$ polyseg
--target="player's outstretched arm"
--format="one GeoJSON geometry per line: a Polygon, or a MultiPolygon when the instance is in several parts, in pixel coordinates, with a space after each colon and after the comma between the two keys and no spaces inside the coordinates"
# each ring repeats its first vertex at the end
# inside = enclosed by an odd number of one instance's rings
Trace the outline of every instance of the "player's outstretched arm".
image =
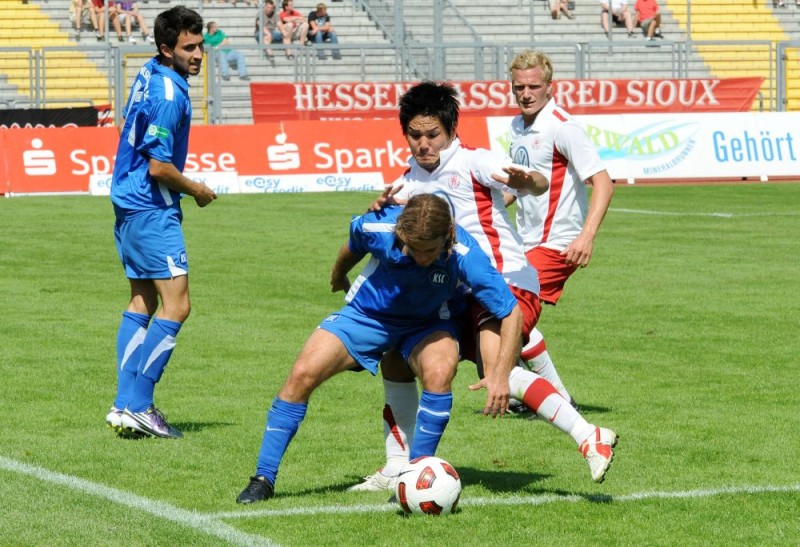
{"type": "Polygon", "coordinates": [[[549,188],[549,180],[542,174],[534,170],[528,170],[520,166],[512,165],[502,169],[506,175],[505,177],[498,174],[493,174],[492,179],[518,191],[526,191],[533,195],[537,196],[546,192],[549,188]]]}
{"type": "Polygon", "coordinates": [[[151,177],[171,190],[183,193],[192,196],[195,200],[198,206],[204,207],[217,198],[216,193],[210,188],[202,183],[196,182],[183,175],[172,163],[166,163],[151,158],[149,161],[149,173],[151,177]]]}

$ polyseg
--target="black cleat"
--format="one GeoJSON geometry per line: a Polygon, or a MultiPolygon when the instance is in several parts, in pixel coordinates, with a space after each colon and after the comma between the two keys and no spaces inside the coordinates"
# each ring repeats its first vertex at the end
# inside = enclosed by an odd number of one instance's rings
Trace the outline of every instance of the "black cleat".
{"type": "Polygon", "coordinates": [[[252,476],[249,483],[236,499],[236,502],[240,504],[248,504],[261,501],[264,501],[274,496],[274,486],[262,476],[252,476]]]}

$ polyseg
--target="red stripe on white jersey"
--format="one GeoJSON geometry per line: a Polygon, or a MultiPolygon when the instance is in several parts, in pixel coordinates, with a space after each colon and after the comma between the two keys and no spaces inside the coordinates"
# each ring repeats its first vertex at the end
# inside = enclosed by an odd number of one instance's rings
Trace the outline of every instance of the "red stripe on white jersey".
{"type": "Polygon", "coordinates": [[[553,153],[551,179],[550,183],[548,209],[544,224],[541,243],[546,242],[548,239],[552,225],[561,196],[563,186],[567,171],[568,160],[554,147],[553,153]]]}
{"type": "Polygon", "coordinates": [[[481,184],[475,178],[474,173],[470,172],[474,197],[481,228],[486,236],[492,252],[491,258],[495,264],[495,268],[500,272],[503,272],[504,261],[500,246],[500,239],[499,234],[493,223],[493,204],[491,190],[490,188],[481,184]]]}

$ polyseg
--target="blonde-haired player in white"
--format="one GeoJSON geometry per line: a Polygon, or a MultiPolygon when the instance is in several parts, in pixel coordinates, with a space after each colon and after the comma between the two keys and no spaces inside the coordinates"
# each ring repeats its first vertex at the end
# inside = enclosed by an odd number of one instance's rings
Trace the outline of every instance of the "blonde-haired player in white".
{"type": "MultiPolygon", "coordinates": [[[[507,205],[517,200],[517,229],[522,237],[527,259],[538,270],[541,302],[552,305],[557,304],[567,280],[577,269],[586,267],[592,258],[595,238],[607,211],[613,194],[613,184],[594,146],[583,128],[565,111],[557,106],[552,96],[552,63],[544,53],[528,49],[515,57],[510,66],[511,86],[520,111],[511,124],[511,141],[509,153],[514,162],[543,173],[551,181],[548,190],[539,196],[506,194],[507,205]],[[586,184],[592,184],[591,201],[587,196],[586,184]]],[[[541,335],[537,330],[523,349],[522,356],[530,368],[551,381],[565,397],[569,397],[550,358],[541,335]]]]}
{"type": "MultiPolygon", "coordinates": [[[[525,340],[534,328],[541,310],[536,273],[525,258],[521,239],[508,218],[504,203],[504,191],[520,195],[541,194],[548,188],[547,179],[534,169],[514,165],[509,157],[483,149],[472,149],[463,145],[456,134],[458,119],[458,92],[447,83],[421,82],[408,90],[400,100],[400,122],[413,157],[409,162],[409,168],[372,207],[377,209],[386,199],[400,202],[418,193],[435,193],[450,202],[456,222],[473,236],[509,285],[523,312],[523,330],[518,335],[525,340]]],[[[549,380],[521,367],[496,375],[494,363],[504,361],[497,354],[498,327],[477,307],[471,311],[474,339],[461,338],[462,358],[477,362],[486,375],[470,389],[489,387],[496,392],[504,392],[503,414],[511,397],[517,399],[557,428],[571,436],[589,465],[593,480],[601,482],[613,458],[612,448],[618,437],[613,431],[588,423],[549,380]]],[[[383,468],[350,490],[358,491],[391,490],[402,467],[406,464],[417,412],[417,387],[405,364],[395,354],[386,354],[381,364],[385,390],[384,425],[387,459],[383,468]]]]}

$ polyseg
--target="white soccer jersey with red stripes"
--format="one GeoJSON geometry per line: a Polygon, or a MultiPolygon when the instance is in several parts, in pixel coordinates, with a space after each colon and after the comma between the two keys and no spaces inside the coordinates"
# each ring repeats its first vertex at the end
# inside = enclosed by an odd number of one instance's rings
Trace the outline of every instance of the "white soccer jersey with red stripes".
{"type": "Polygon", "coordinates": [[[551,99],[542,109],[529,127],[525,127],[521,114],[516,116],[511,123],[511,135],[510,156],[515,164],[526,166],[545,175],[550,181],[549,191],[540,196],[519,196],[517,212],[517,227],[527,250],[539,245],[560,251],[565,249],[578,235],[582,229],[588,209],[587,189],[584,181],[605,168],[594,146],[583,128],[551,99]]]}
{"type": "Polygon", "coordinates": [[[413,158],[409,160],[409,168],[394,184],[404,184],[396,196],[399,199],[407,199],[416,194],[431,193],[441,196],[450,203],[456,222],[473,236],[509,285],[518,287],[538,294],[539,289],[537,272],[528,262],[524,254],[521,237],[512,226],[504,205],[502,191],[517,192],[492,179],[491,174],[506,176],[502,168],[511,165],[511,160],[507,156],[485,149],[473,149],[466,147],[456,137],[450,147],[440,153],[440,165],[432,172],[422,169],[413,158]]]}

